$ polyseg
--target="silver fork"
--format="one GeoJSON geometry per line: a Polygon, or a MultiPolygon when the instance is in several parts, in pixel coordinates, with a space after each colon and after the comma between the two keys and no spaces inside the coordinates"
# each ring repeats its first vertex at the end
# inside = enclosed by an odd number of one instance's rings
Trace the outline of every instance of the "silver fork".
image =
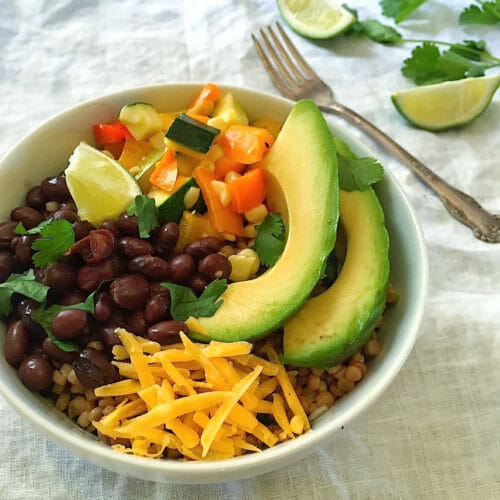
{"type": "Polygon", "coordinates": [[[268,35],[262,28],[260,32],[264,47],[252,33],[252,38],[257,52],[274,84],[283,95],[294,100],[305,98],[312,98],[321,110],[336,114],[351,122],[402,160],[418,178],[438,195],[452,216],[472,229],[475,237],[483,241],[496,243],[500,242],[500,216],[492,214],[483,208],[477,201],[467,194],[451,186],[373,124],[351,109],[335,101],[331,88],[314,72],[297,50],[279,23],[276,23],[278,34],[271,26],[267,27],[268,35]]]}

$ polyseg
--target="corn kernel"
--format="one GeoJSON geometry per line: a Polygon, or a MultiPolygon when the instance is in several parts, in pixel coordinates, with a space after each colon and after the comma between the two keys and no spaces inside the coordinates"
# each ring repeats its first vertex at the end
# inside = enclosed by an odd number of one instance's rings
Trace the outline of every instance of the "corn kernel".
{"type": "Polygon", "coordinates": [[[266,216],[268,213],[267,208],[262,204],[261,204],[246,212],[245,213],[245,217],[249,223],[257,223],[263,221],[266,216]]]}
{"type": "Polygon", "coordinates": [[[190,209],[195,205],[199,198],[200,194],[200,188],[192,186],[188,190],[185,195],[183,200],[185,208],[189,210],[190,209]]]}
{"type": "Polygon", "coordinates": [[[161,150],[165,149],[164,135],[164,131],[160,131],[155,134],[149,138],[149,143],[155,148],[161,150]]]}
{"type": "Polygon", "coordinates": [[[229,183],[238,178],[242,176],[241,175],[235,171],[229,171],[226,175],[224,181],[227,183],[229,183]]]}
{"type": "Polygon", "coordinates": [[[130,168],[129,172],[132,176],[136,176],[140,171],[140,168],[137,166],[133,166],[135,167],[130,168]]]}
{"type": "Polygon", "coordinates": [[[198,165],[198,167],[207,169],[209,171],[213,173],[214,171],[215,173],[215,165],[213,161],[208,160],[204,159],[206,160],[202,160],[198,165]]]}
{"type": "Polygon", "coordinates": [[[223,156],[224,154],[223,150],[221,146],[217,144],[213,144],[209,150],[206,154],[206,160],[209,161],[214,162],[223,156]]]}
{"type": "Polygon", "coordinates": [[[226,232],[223,232],[221,233],[225,240],[232,242],[235,242],[236,240],[236,236],[230,233],[226,232]]]}
{"type": "Polygon", "coordinates": [[[231,200],[231,198],[228,191],[226,183],[221,181],[213,180],[211,182],[211,186],[217,194],[220,201],[223,206],[226,207],[230,204],[231,200]]]}
{"type": "Polygon", "coordinates": [[[253,239],[257,237],[256,225],[254,224],[250,224],[244,227],[244,234],[246,238],[250,238],[253,239]]]}
{"type": "Polygon", "coordinates": [[[47,212],[54,212],[58,210],[60,205],[59,204],[58,202],[54,201],[50,201],[46,203],[45,207],[47,212]]]}
{"type": "Polygon", "coordinates": [[[252,260],[253,262],[252,270],[252,274],[256,274],[260,266],[260,260],[257,254],[254,250],[248,248],[241,250],[238,254],[238,255],[242,255],[252,260]]]}

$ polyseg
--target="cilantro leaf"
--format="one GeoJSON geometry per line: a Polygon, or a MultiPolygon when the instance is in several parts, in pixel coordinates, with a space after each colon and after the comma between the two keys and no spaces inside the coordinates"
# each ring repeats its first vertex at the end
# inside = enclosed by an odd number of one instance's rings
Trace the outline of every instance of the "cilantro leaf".
{"type": "Polygon", "coordinates": [[[33,271],[31,268],[27,273],[21,274],[12,274],[5,283],[0,283],[0,315],[7,316],[12,310],[11,297],[14,293],[18,293],[41,303],[45,301],[49,287],[37,282],[33,271]]]}
{"type": "Polygon", "coordinates": [[[474,24],[494,25],[500,23],[500,0],[494,1],[478,1],[479,5],[471,5],[462,11],[459,17],[459,23],[463,25],[474,24]]]}
{"type": "Polygon", "coordinates": [[[427,0],[381,0],[382,11],[385,16],[388,17],[394,18],[396,23],[398,24],[405,19],[414,11],[427,0]]]}
{"type": "Polygon", "coordinates": [[[133,204],[128,208],[127,213],[129,216],[136,215],[138,220],[140,237],[143,238],[149,238],[152,229],[160,226],[159,221],[158,214],[154,199],[150,198],[144,194],[136,196],[133,204]]]}
{"type": "Polygon", "coordinates": [[[271,267],[276,263],[284,249],[285,229],[281,215],[277,213],[269,213],[261,224],[256,227],[257,235],[255,242],[254,249],[258,255],[261,262],[264,266],[271,267]]]}
{"type": "Polygon", "coordinates": [[[31,235],[40,233],[42,229],[44,229],[47,225],[51,223],[53,219],[50,219],[43,221],[37,226],[31,229],[27,230],[25,229],[24,225],[20,221],[14,230],[14,233],[20,235],[31,235]]]}
{"type": "Polygon", "coordinates": [[[356,190],[363,191],[367,189],[370,185],[379,181],[383,176],[384,171],[382,166],[374,157],[356,158],[351,158],[338,154],[339,173],[339,180],[340,188],[345,191],[352,191],[356,190]]]}
{"type": "Polygon", "coordinates": [[[42,326],[53,343],[62,350],[66,352],[77,352],[81,349],[78,345],[72,342],[62,341],[56,338],[53,333],[51,327],[53,318],[61,311],[72,309],[78,309],[94,315],[95,311],[94,298],[97,290],[88,296],[85,302],[78,303],[73,305],[66,306],[60,305],[53,305],[46,309],[44,307],[40,307],[33,316],[33,320],[42,326]]]}
{"type": "Polygon", "coordinates": [[[402,36],[397,30],[390,26],[383,24],[376,20],[366,20],[364,21],[357,21],[361,26],[363,33],[367,35],[370,39],[376,42],[388,44],[401,42],[402,36]]]}
{"type": "Polygon", "coordinates": [[[450,49],[441,53],[437,45],[431,42],[426,42],[414,48],[411,57],[405,60],[402,70],[403,75],[415,82],[418,85],[432,84],[441,82],[461,79],[474,76],[483,76],[485,70],[494,65],[478,61],[463,55],[468,50],[474,50],[475,54],[471,57],[477,58],[477,54],[481,55],[480,47],[482,46],[481,42],[467,41],[463,44],[453,44],[450,49]]]}
{"type": "Polygon", "coordinates": [[[39,233],[41,237],[34,241],[31,248],[37,252],[33,256],[32,260],[36,267],[42,267],[53,263],[73,245],[75,241],[75,234],[71,223],[62,219],[54,219],[47,224],[40,228],[39,233]]]}
{"type": "Polygon", "coordinates": [[[223,279],[213,281],[207,286],[199,298],[193,292],[189,287],[178,285],[171,283],[162,283],[162,286],[169,290],[171,299],[171,314],[174,319],[180,321],[185,321],[191,316],[196,318],[213,316],[223,302],[223,299],[217,300],[227,288],[227,281],[223,279]]]}

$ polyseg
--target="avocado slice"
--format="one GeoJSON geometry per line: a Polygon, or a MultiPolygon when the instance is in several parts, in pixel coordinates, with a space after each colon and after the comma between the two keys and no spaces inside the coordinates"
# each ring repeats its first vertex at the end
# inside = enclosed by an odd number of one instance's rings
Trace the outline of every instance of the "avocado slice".
{"type": "Polygon", "coordinates": [[[283,351],[283,361],[288,364],[305,367],[328,368],[343,361],[359,349],[366,341],[384,310],[389,272],[389,240],[384,221],[384,214],[374,190],[370,188],[364,191],[340,192],[340,222],[346,234],[347,246],[346,257],[342,268],[335,282],[322,294],[310,299],[306,303],[284,326],[283,351]]]}
{"type": "Polygon", "coordinates": [[[223,303],[213,316],[198,318],[205,334],[190,333],[195,339],[207,342],[212,339],[223,341],[255,340],[273,331],[300,308],[323,273],[325,262],[334,245],[338,218],[338,170],[334,144],[328,127],[321,113],[311,100],[302,100],[297,103],[288,117],[264,164],[268,189],[268,201],[273,210],[282,215],[287,231],[287,239],[283,253],[275,265],[253,280],[230,284],[222,296],[223,303]]]}

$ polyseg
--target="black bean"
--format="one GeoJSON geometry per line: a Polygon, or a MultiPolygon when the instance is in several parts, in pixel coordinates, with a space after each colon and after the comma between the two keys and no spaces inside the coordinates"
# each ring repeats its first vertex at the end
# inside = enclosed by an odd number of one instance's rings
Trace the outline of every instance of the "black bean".
{"type": "Polygon", "coordinates": [[[148,241],[138,238],[130,236],[122,237],[118,242],[118,248],[123,255],[129,258],[131,258],[143,255],[148,255],[152,254],[154,250],[152,245],[148,241]]]}
{"type": "Polygon", "coordinates": [[[53,289],[58,293],[64,293],[75,289],[77,284],[76,277],[77,279],[76,271],[74,267],[67,263],[57,262],[47,267],[45,273],[45,284],[53,289]]]}
{"type": "Polygon", "coordinates": [[[35,227],[42,222],[43,218],[42,214],[33,208],[26,206],[23,206],[12,209],[11,216],[12,221],[16,221],[21,222],[26,229],[30,229],[35,227]]]}
{"type": "Polygon", "coordinates": [[[78,356],[78,352],[68,352],[64,351],[54,344],[49,337],[46,337],[42,344],[42,351],[50,360],[61,363],[72,363],[77,356],[78,356]]]}
{"type": "Polygon", "coordinates": [[[144,313],[144,317],[149,324],[154,324],[164,320],[168,319],[169,315],[170,304],[170,300],[168,295],[159,295],[155,295],[147,302],[144,313]]]}
{"type": "Polygon", "coordinates": [[[13,271],[15,266],[15,260],[14,256],[11,251],[6,250],[2,250],[4,251],[0,251],[0,283],[3,283],[10,275],[13,271]]]}
{"type": "Polygon", "coordinates": [[[23,384],[29,389],[34,392],[37,392],[47,388],[52,384],[52,379],[54,370],[51,364],[40,354],[36,354],[28,357],[20,364],[18,371],[18,375],[23,384]]]}
{"type": "Polygon", "coordinates": [[[113,301],[119,306],[129,310],[141,309],[145,304],[149,296],[149,282],[141,275],[128,275],[115,279],[110,286],[110,294],[113,301]]]}
{"type": "Polygon", "coordinates": [[[0,249],[7,249],[11,248],[11,244],[12,240],[15,236],[14,230],[18,224],[17,222],[6,222],[1,224],[0,225],[0,249]]]}
{"type": "Polygon", "coordinates": [[[167,279],[169,275],[169,267],[166,261],[162,258],[149,255],[143,255],[134,258],[128,262],[128,270],[133,273],[140,273],[155,281],[162,281],[167,279]]]}
{"type": "Polygon", "coordinates": [[[231,273],[232,269],[232,265],[228,258],[221,254],[216,253],[205,256],[199,263],[198,268],[199,273],[201,274],[211,281],[218,279],[227,279],[231,273]]]}
{"type": "Polygon", "coordinates": [[[55,219],[60,219],[65,220],[71,223],[74,223],[79,221],[80,219],[77,213],[72,211],[68,209],[60,209],[55,212],[51,215],[55,219]]]}
{"type": "Polygon", "coordinates": [[[119,328],[127,329],[127,325],[123,322],[114,320],[110,320],[101,326],[99,330],[99,334],[102,341],[107,348],[111,350],[114,345],[122,345],[121,341],[115,331],[118,327],[119,328]]]}
{"type": "Polygon", "coordinates": [[[76,213],[78,213],[78,211],[77,207],[75,203],[71,201],[69,201],[60,204],[60,210],[67,210],[76,213]]]}
{"type": "Polygon", "coordinates": [[[191,288],[196,295],[200,295],[205,289],[207,285],[208,287],[209,282],[204,276],[200,274],[197,274],[190,278],[186,284],[187,286],[191,288]]]}
{"type": "Polygon", "coordinates": [[[145,313],[141,310],[137,310],[129,313],[126,318],[127,330],[135,334],[136,335],[145,337],[148,329],[148,324],[145,318],[145,313]]]}
{"type": "Polygon", "coordinates": [[[27,298],[23,298],[19,303],[17,307],[17,313],[21,320],[23,324],[30,334],[30,336],[40,340],[46,336],[45,330],[37,323],[33,319],[34,314],[35,314],[39,307],[39,304],[35,301],[31,299],[27,298]]]}
{"type": "Polygon", "coordinates": [[[102,281],[112,279],[114,274],[114,268],[111,259],[93,265],[87,264],[80,268],[77,279],[79,288],[85,292],[89,293],[97,289],[102,281]]]}
{"type": "Polygon", "coordinates": [[[107,219],[102,222],[100,226],[100,229],[105,229],[111,232],[117,237],[119,237],[120,229],[117,223],[118,222],[112,221],[114,220],[107,219]]]}
{"type": "Polygon", "coordinates": [[[71,197],[70,193],[67,187],[66,181],[64,177],[58,176],[60,177],[50,177],[45,179],[41,184],[41,188],[45,201],[53,201],[62,202],[69,201],[71,197]]]}
{"type": "Polygon", "coordinates": [[[184,252],[192,256],[197,259],[200,259],[211,254],[217,253],[222,247],[223,243],[222,241],[215,237],[204,237],[197,240],[191,242],[187,244],[184,248],[184,252]]]}
{"type": "Polygon", "coordinates": [[[127,258],[122,256],[115,252],[110,259],[112,263],[113,267],[113,277],[117,278],[127,273],[128,269],[128,262],[127,258]]]}
{"type": "Polygon", "coordinates": [[[27,268],[31,266],[31,262],[32,254],[31,246],[34,240],[32,236],[24,235],[19,238],[15,247],[15,254],[16,260],[22,268],[27,268]]]}
{"type": "Polygon", "coordinates": [[[138,237],[139,235],[138,221],[136,216],[130,216],[125,213],[122,213],[119,218],[118,225],[121,231],[126,234],[132,236],[138,237]]]}
{"type": "Polygon", "coordinates": [[[157,236],[158,240],[161,244],[161,249],[162,247],[164,253],[170,253],[174,248],[178,240],[179,236],[179,226],[174,222],[169,222],[161,227],[159,231],[157,236]]]}
{"type": "Polygon", "coordinates": [[[73,363],[73,368],[77,377],[84,386],[94,388],[114,382],[117,378],[117,373],[115,368],[109,361],[104,353],[93,348],[88,347],[83,350],[73,363]]]}
{"type": "Polygon", "coordinates": [[[147,335],[150,339],[163,345],[166,345],[175,342],[179,339],[179,332],[181,331],[187,334],[188,333],[188,329],[185,323],[179,321],[173,320],[168,320],[156,324],[152,326],[148,329],[147,335]]]}
{"type": "Polygon", "coordinates": [[[150,284],[150,297],[154,297],[156,295],[161,295],[167,298],[170,304],[170,293],[168,289],[163,286],[159,283],[154,283],[154,282],[150,284]]]}
{"type": "Polygon", "coordinates": [[[75,241],[78,241],[84,238],[90,234],[90,231],[94,229],[94,228],[90,222],[86,221],[77,221],[72,224],[75,234],[75,241]]]}
{"type": "Polygon", "coordinates": [[[72,339],[84,333],[88,326],[88,320],[87,315],[84,311],[77,309],[68,309],[60,312],[53,318],[51,326],[54,336],[60,340],[65,340],[72,339]]]}
{"type": "Polygon", "coordinates": [[[36,186],[31,188],[26,195],[26,204],[31,207],[38,210],[43,210],[45,207],[45,200],[40,186],[36,186]]]}
{"type": "Polygon", "coordinates": [[[101,229],[91,230],[89,235],[73,244],[65,255],[69,255],[80,254],[85,261],[90,264],[96,264],[105,260],[114,252],[116,238],[113,233],[107,230],[101,229]]]}
{"type": "Polygon", "coordinates": [[[194,274],[195,268],[195,264],[194,260],[192,256],[188,254],[180,254],[172,257],[167,261],[168,265],[169,275],[169,279],[175,283],[181,284],[185,282],[194,274]]]}
{"type": "Polygon", "coordinates": [[[13,367],[18,367],[25,357],[29,340],[29,335],[26,329],[20,320],[17,320],[9,326],[8,330],[5,336],[4,345],[4,352],[6,361],[13,367]]]}
{"type": "Polygon", "coordinates": [[[64,305],[67,306],[77,304],[85,301],[86,300],[86,296],[82,291],[78,290],[73,290],[69,292],[68,292],[61,296],[58,302],[58,304],[64,305]]]}
{"type": "Polygon", "coordinates": [[[100,292],[97,297],[95,304],[95,311],[94,316],[97,321],[103,323],[109,320],[113,311],[113,304],[109,295],[105,292],[100,292]]]}

